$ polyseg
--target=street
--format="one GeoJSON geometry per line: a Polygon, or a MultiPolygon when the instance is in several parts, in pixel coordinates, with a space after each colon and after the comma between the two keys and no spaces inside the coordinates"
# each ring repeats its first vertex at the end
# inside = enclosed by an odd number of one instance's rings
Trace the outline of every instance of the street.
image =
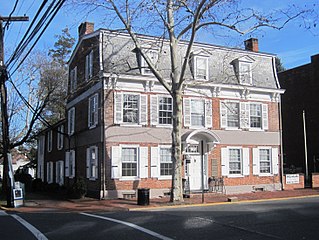
{"type": "Polygon", "coordinates": [[[246,203],[224,204],[212,206],[158,209],[150,211],[116,212],[81,213],[43,212],[39,213],[10,213],[0,212],[0,235],[2,240],[11,239],[109,239],[191,239],[306,239],[318,239],[319,233],[319,198],[315,197],[295,199],[246,203]]]}

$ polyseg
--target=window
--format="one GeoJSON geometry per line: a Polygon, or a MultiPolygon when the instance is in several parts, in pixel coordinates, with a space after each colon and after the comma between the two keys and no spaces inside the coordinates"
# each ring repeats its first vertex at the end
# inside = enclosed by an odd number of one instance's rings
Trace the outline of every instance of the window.
{"type": "Polygon", "coordinates": [[[204,99],[196,99],[184,98],[183,101],[184,126],[188,126],[197,128],[201,127],[205,127],[207,128],[212,127],[212,101],[207,99],[203,100],[204,99]]]}
{"type": "Polygon", "coordinates": [[[123,97],[123,122],[126,123],[138,123],[139,115],[139,96],[137,95],[124,94],[123,97]]]}
{"type": "Polygon", "coordinates": [[[74,107],[68,110],[68,134],[71,135],[74,133],[75,129],[75,109],[74,107]]]}
{"type": "MultiPolygon", "coordinates": [[[[145,53],[152,63],[153,65],[157,65],[156,64],[158,60],[158,52],[157,50],[149,49],[150,50],[146,50],[145,53]]],[[[141,73],[147,75],[153,74],[150,68],[144,58],[141,55],[141,73]]]]}
{"type": "Polygon", "coordinates": [[[66,152],[65,165],[65,176],[71,178],[73,178],[75,175],[75,151],[73,150],[69,150],[71,151],[66,152]]]}
{"type": "Polygon", "coordinates": [[[91,146],[93,147],[87,148],[87,160],[86,158],[87,164],[87,178],[91,179],[89,180],[94,180],[98,178],[98,148],[95,146],[91,146]]]}
{"type": "Polygon", "coordinates": [[[229,174],[242,174],[242,164],[241,149],[229,149],[229,174]]]}
{"type": "Polygon", "coordinates": [[[71,93],[75,91],[77,87],[77,66],[73,68],[70,72],[70,91],[71,93]]]}
{"type": "Polygon", "coordinates": [[[158,98],[159,106],[159,119],[158,117],[159,124],[167,124],[171,125],[172,123],[172,115],[173,111],[172,98],[168,97],[160,97],[158,98]]]}
{"type": "Polygon", "coordinates": [[[195,75],[195,79],[200,79],[207,80],[208,78],[208,58],[206,57],[195,56],[195,75]]]}
{"type": "Polygon", "coordinates": [[[160,175],[163,176],[168,176],[172,175],[172,164],[171,153],[171,149],[169,148],[160,148],[160,175]]]}
{"type": "Polygon", "coordinates": [[[52,183],[53,181],[53,162],[47,162],[47,183],[52,183]]]}
{"type": "Polygon", "coordinates": [[[91,77],[92,79],[93,73],[93,51],[92,49],[88,55],[86,55],[85,70],[85,80],[88,81],[91,77]]]}
{"type": "Polygon", "coordinates": [[[220,110],[221,116],[221,127],[224,128],[239,128],[239,103],[237,102],[221,102],[221,112],[220,110]]]}
{"type": "Polygon", "coordinates": [[[262,118],[261,111],[262,113],[261,104],[250,104],[250,127],[253,128],[261,128],[262,126],[262,118]]]}
{"type": "Polygon", "coordinates": [[[64,127],[65,126],[61,125],[58,127],[57,140],[57,146],[58,150],[60,150],[63,148],[64,140],[63,142],[64,138],[64,127]]]}
{"type": "Polygon", "coordinates": [[[126,177],[127,176],[137,176],[137,148],[124,147],[123,149],[122,147],[122,176],[126,177]]]}
{"type": "Polygon", "coordinates": [[[47,136],[47,144],[48,142],[47,148],[48,152],[51,152],[52,150],[52,131],[50,131],[52,130],[48,131],[47,136]]]}
{"type": "Polygon", "coordinates": [[[119,93],[115,93],[114,96],[114,123],[119,124],[130,124],[135,125],[137,124],[142,125],[146,125],[147,123],[147,95],[145,94],[141,94],[119,93]]]}
{"type": "Polygon", "coordinates": [[[239,65],[239,75],[240,83],[245,85],[249,85],[252,84],[252,77],[251,64],[249,63],[240,62],[239,65]]]}
{"type": "Polygon", "coordinates": [[[91,128],[96,127],[96,126],[98,122],[98,94],[95,94],[95,95],[89,98],[88,111],[88,127],[91,128]]]}
{"type": "Polygon", "coordinates": [[[202,100],[191,100],[191,125],[194,126],[205,126],[205,105],[204,107],[205,102],[202,100]]]}
{"type": "Polygon", "coordinates": [[[260,169],[260,173],[271,173],[271,150],[269,149],[260,149],[259,152],[260,169]]]}
{"type": "Polygon", "coordinates": [[[60,185],[60,186],[64,184],[64,177],[63,172],[64,164],[63,166],[64,162],[62,161],[57,161],[56,164],[56,183],[60,185]]]}

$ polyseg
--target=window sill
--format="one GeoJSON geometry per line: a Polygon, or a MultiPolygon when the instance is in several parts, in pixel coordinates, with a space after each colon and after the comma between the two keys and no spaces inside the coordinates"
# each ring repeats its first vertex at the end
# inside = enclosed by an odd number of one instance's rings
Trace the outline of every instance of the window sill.
{"type": "Polygon", "coordinates": [[[117,179],[120,181],[129,181],[140,180],[140,178],[138,177],[124,177],[117,179]]]}
{"type": "Polygon", "coordinates": [[[130,123],[132,124],[128,123],[121,123],[120,126],[127,127],[142,127],[143,125],[138,124],[134,124],[130,123]]]}
{"type": "Polygon", "coordinates": [[[89,181],[96,181],[98,179],[96,178],[91,177],[87,179],[91,180],[89,181]]]}
{"type": "Polygon", "coordinates": [[[246,177],[244,175],[240,174],[230,174],[226,177],[231,178],[241,178],[246,177]]]}
{"type": "Polygon", "coordinates": [[[269,173],[261,173],[257,176],[262,177],[270,177],[275,176],[273,174],[269,173]]]}
{"type": "Polygon", "coordinates": [[[227,127],[225,128],[224,129],[224,130],[229,131],[242,131],[242,129],[234,127],[227,127]]]}
{"type": "Polygon", "coordinates": [[[261,128],[249,128],[248,131],[262,132],[266,131],[265,130],[261,128]]]}
{"type": "Polygon", "coordinates": [[[170,175],[166,175],[168,176],[162,176],[158,177],[158,180],[171,180],[172,178],[172,176],[170,175]]]}
{"type": "Polygon", "coordinates": [[[88,126],[89,130],[92,129],[96,128],[97,126],[97,124],[95,124],[91,126],[88,126]]]}

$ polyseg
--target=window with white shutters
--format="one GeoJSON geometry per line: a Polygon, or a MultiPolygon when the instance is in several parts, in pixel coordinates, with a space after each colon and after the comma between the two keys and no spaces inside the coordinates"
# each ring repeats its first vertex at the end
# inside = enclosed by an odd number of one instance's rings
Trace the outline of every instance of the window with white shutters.
{"type": "Polygon", "coordinates": [[[75,128],[75,109],[74,107],[68,110],[68,134],[70,135],[74,134],[75,128]]]}
{"type": "Polygon", "coordinates": [[[89,98],[88,111],[88,126],[89,128],[93,128],[97,126],[98,122],[98,94],[96,94],[89,98]]]}
{"type": "Polygon", "coordinates": [[[89,180],[94,180],[98,178],[98,147],[96,146],[92,146],[89,148],[87,148],[87,156],[86,160],[87,174],[87,178],[91,179],[89,180]]]}
{"type": "Polygon", "coordinates": [[[265,146],[261,146],[263,147],[254,148],[253,151],[253,174],[255,175],[264,176],[277,175],[279,171],[278,149],[279,148],[273,148],[265,146]]]}
{"type": "Polygon", "coordinates": [[[140,94],[120,93],[115,93],[114,96],[114,122],[117,124],[142,125],[146,125],[147,123],[147,95],[145,94],[140,94]]]}
{"type": "Polygon", "coordinates": [[[229,147],[225,148],[221,148],[221,164],[222,176],[234,177],[238,177],[249,176],[250,174],[250,156],[249,152],[250,150],[249,148],[235,147],[229,147]]]}
{"type": "Polygon", "coordinates": [[[212,104],[211,100],[193,99],[188,98],[184,98],[183,101],[184,126],[188,127],[186,126],[197,128],[208,128],[212,127],[212,104]]]}

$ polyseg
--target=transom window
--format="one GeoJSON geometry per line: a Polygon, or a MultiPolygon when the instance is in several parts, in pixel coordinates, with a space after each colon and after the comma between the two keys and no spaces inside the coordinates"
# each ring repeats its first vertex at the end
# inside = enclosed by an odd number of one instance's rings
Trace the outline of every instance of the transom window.
{"type": "Polygon", "coordinates": [[[171,153],[171,149],[169,148],[160,148],[160,175],[163,176],[172,175],[172,166],[171,153]]]}
{"type": "Polygon", "coordinates": [[[271,150],[269,149],[260,149],[259,152],[260,168],[260,173],[271,173],[271,150]]]}
{"type": "Polygon", "coordinates": [[[250,104],[250,127],[255,128],[261,128],[262,126],[262,113],[261,104],[250,104]]]}
{"type": "Polygon", "coordinates": [[[173,112],[172,98],[168,97],[160,97],[158,98],[159,104],[159,124],[172,124],[172,110],[173,112]]]}
{"type": "Polygon", "coordinates": [[[194,126],[205,126],[205,102],[202,100],[191,100],[191,125],[194,126]]]}
{"type": "Polygon", "coordinates": [[[242,172],[242,164],[241,149],[229,149],[229,174],[241,174],[242,172]]]}
{"type": "Polygon", "coordinates": [[[131,148],[127,147],[129,148],[122,148],[122,176],[137,176],[137,148],[131,148]]]}
{"type": "Polygon", "coordinates": [[[138,95],[124,94],[123,97],[123,122],[128,123],[138,123],[139,115],[139,97],[138,95]]]}

